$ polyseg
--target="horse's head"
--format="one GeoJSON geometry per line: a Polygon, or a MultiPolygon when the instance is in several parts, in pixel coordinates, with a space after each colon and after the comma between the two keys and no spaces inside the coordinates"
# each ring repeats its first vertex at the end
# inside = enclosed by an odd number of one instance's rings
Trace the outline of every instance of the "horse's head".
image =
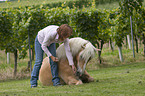
{"type": "MultiPolygon", "coordinates": [[[[96,48],[88,41],[78,37],[74,38],[71,38],[69,41],[70,48],[74,61],[74,62],[77,66],[76,65],[77,69],[77,74],[81,74],[80,75],[84,74],[85,69],[87,64],[95,55],[96,48]]],[[[61,44],[57,49],[56,51],[57,55],[57,56],[59,59],[59,60],[63,59],[67,59],[65,51],[64,44],[61,44]]]]}
{"type": "Polygon", "coordinates": [[[76,75],[78,76],[82,76],[84,73],[87,63],[95,56],[95,52],[96,50],[94,46],[89,42],[85,43],[83,46],[82,44],[82,48],[76,58],[77,60],[76,59],[77,63],[77,70],[76,75]]]}

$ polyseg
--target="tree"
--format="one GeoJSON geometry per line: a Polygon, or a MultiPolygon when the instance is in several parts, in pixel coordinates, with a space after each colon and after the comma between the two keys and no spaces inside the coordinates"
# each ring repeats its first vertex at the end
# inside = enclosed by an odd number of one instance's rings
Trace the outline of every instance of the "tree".
{"type": "Polygon", "coordinates": [[[6,12],[5,10],[1,11],[0,12],[0,49],[3,50],[4,50],[7,45],[7,42],[9,42],[11,38],[12,32],[12,25],[10,12],[6,12]]]}
{"type": "Polygon", "coordinates": [[[134,10],[139,13],[141,12],[142,8],[142,4],[143,0],[123,0],[119,3],[120,7],[120,11],[123,15],[123,16],[127,17],[130,16],[130,22],[131,30],[132,42],[133,54],[134,59],[135,57],[134,48],[133,35],[132,21],[133,12],[134,10]]]}
{"type": "Polygon", "coordinates": [[[129,25],[128,22],[129,20],[123,17],[123,14],[119,14],[114,21],[115,26],[113,26],[111,27],[112,33],[113,39],[114,37],[115,42],[118,47],[119,52],[119,56],[122,63],[124,60],[123,59],[122,50],[122,46],[124,38],[127,34],[127,31],[129,27],[127,26],[129,25]]]}
{"type": "MultiPolygon", "coordinates": [[[[79,10],[74,18],[74,22],[75,22],[78,33],[79,36],[88,40],[89,40],[95,47],[97,43],[98,48],[102,50],[104,43],[108,42],[110,37],[109,25],[109,21],[108,21],[109,19],[105,17],[109,17],[107,13],[109,13],[106,10],[102,11],[96,10],[95,11],[93,7],[91,10],[87,10],[83,9],[85,11],[79,10]]],[[[101,64],[101,51],[99,51],[99,58],[101,64]]]]}
{"type": "MultiPolygon", "coordinates": [[[[27,33],[27,28],[29,24],[30,18],[25,20],[23,19],[22,18],[19,10],[14,10],[16,11],[9,9],[11,10],[7,10],[6,13],[9,14],[9,18],[7,18],[10,22],[4,26],[8,26],[12,27],[10,29],[11,32],[9,33],[11,33],[10,36],[9,41],[5,42],[5,43],[2,48],[6,50],[6,52],[9,52],[14,53],[15,64],[14,71],[14,76],[16,76],[17,70],[17,63],[18,51],[21,51],[23,43],[24,40],[25,42],[27,33]]],[[[5,16],[5,14],[2,15],[5,16]]],[[[5,35],[9,35],[9,34],[7,34],[5,35]]]]}

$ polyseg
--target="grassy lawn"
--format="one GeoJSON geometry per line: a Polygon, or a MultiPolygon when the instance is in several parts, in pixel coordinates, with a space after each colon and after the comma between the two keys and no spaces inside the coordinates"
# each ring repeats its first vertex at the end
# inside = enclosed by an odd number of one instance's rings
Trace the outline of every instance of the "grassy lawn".
{"type": "MultiPolygon", "coordinates": [[[[25,6],[38,5],[49,4],[59,2],[71,1],[73,0],[13,0],[10,2],[0,2],[0,8],[10,8],[17,7],[21,6],[21,7],[25,6]]],[[[119,3],[117,2],[112,2],[114,3],[101,4],[96,6],[96,8],[101,9],[110,9],[108,10],[117,9],[115,8],[119,7],[119,3]]],[[[145,8],[145,0],[144,0],[143,5],[145,8]]],[[[74,0],[72,1],[77,1],[75,0],[74,0]]]]}
{"type": "Polygon", "coordinates": [[[72,1],[70,0],[14,0],[11,2],[4,2],[0,3],[0,7],[2,8],[6,8],[17,7],[21,6],[21,7],[25,6],[38,5],[44,4],[53,3],[59,2],[72,1]]]}
{"type": "Polygon", "coordinates": [[[30,84],[29,83],[30,79],[22,80],[17,80],[1,82],[0,85],[0,96],[145,96],[145,66],[144,62],[139,62],[137,63],[132,63],[115,67],[106,68],[95,70],[90,70],[89,73],[95,78],[95,82],[81,85],[76,85],[78,86],[73,85],[71,86],[67,85],[59,87],[49,86],[42,86],[39,81],[39,86],[36,88],[30,88],[30,84]]]}

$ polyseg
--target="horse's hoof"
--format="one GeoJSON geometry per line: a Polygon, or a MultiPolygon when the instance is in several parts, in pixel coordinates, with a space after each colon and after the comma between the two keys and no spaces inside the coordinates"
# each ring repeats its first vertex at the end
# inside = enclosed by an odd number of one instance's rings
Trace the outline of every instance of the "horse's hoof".
{"type": "Polygon", "coordinates": [[[79,85],[84,83],[80,80],[74,85],[79,85]]]}
{"type": "Polygon", "coordinates": [[[88,78],[89,83],[90,82],[94,82],[94,78],[88,78]]]}

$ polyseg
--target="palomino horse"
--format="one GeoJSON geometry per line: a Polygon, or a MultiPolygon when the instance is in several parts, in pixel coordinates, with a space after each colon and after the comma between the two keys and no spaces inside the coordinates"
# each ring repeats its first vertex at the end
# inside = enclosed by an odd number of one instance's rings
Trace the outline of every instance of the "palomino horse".
{"type": "MultiPolygon", "coordinates": [[[[56,53],[57,56],[59,60],[58,65],[59,72],[59,76],[61,80],[60,81],[61,84],[76,85],[86,83],[93,82],[94,80],[88,73],[85,69],[88,62],[90,60],[95,56],[96,49],[95,48],[90,42],[81,38],[77,37],[78,38],[73,38],[69,40],[70,50],[72,52],[73,58],[74,63],[77,69],[77,71],[75,75],[70,66],[66,56],[64,45],[62,44],[57,48],[56,53]]],[[[42,84],[42,85],[46,86],[51,85],[53,85],[51,71],[50,65],[48,57],[47,57],[43,60],[39,75],[39,79],[42,84]]]]}

